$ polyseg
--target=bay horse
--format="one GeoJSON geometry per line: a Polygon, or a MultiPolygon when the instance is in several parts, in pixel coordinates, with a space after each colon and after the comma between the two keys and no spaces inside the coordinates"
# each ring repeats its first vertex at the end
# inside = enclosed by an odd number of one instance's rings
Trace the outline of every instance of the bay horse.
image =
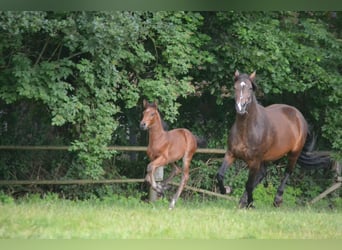
{"type": "Polygon", "coordinates": [[[275,104],[265,107],[258,104],[254,93],[257,87],[255,82],[256,74],[255,70],[252,74],[240,74],[237,69],[234,76],[234,85],[236,117],[235,121],[230,131],[227,144],[227,150],[222,164],[217,174],[218,185],[221,193],[223,194],[227,193],[226,188],[223,183],[225,172],[232,164],[237,159],[241,159],[247,163],[249,170],[248,179],[245,186],[245,191],[239,202],[239,208],[249,207],[253,207],[253,190],[261,181],[266,175],[266,163],[287,156],[288,160],[284,175],[278,188],[273,203],[275,207],[279,207],[283,200],[283,193],[287,181],[294,169],[297,159],[300,166],[304,166],[309,169],[321,166],[327,166],[331,163],[329,155],[310,152],[312,150],[314,142],[308,137],[309,131],[308,126],[306,121],[302,114],[295,107],[283,104],[275,104]]]}
{"type": "Polygon", "coordinates": [[[147,173],[145,179],[159,195],[163,195],[169,181],[178,174],[182,173],[181,181],[177,191],[170,202],[169,209],[174,209],[175,204],[186,184],[189,177],[189,173],[190,163],[194,154],[197,149],[197,138],[187,129],[183,128],[179,128],[168,131],[165,131],[162,124],[162,120],[158,111],[158,107],[156,102],[150,103],[144,99],[143,103],[144,109],[142,119],[140,123],[140,128],[144,130],[148,130],[149,136],[149,140],[147,150],[147,154],[151,162],[147,165],[147,173]],[[168,165],[168,163],[172,165],[173,169],[169,177],[161,183],[156,183],[154,176],[155,170],[160,167],[168,165]],[[181,169],[177,166],[175,162],[182,159],[183,164],[181,169]]]}

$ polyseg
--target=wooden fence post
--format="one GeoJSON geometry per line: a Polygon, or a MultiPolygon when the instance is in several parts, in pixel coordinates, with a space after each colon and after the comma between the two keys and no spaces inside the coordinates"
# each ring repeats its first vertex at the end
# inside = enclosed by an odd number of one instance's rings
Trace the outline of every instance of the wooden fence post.
{"type": "MultiPolygon", "coordinates": [[[[164,167],[162,166],[158,168],[157,168],[154,174],[154,177],[156,182],[160,182],[163,181],[164,169],[164,167]]],[[[158,195],[157,192],[150,187],[149,194],[149,201],[152,202],[156,201],[158,199],[158,195]]]]}

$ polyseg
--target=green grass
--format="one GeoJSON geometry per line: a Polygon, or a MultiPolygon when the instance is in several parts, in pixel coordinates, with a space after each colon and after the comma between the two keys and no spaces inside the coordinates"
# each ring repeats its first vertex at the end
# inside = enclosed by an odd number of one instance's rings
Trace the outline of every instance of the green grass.
{"type": "Polygon", "coordinates": [[[182,239],[186,238],[197,239],[293,239],[342,239],[342,211],[340,207],[333,209],[322,207],[284,207],[276,209],[268,205],[261,204],[256,210],[239,210],[235,202],[221,200],[200,202],[185,202],[180,199],[173,211],[168,211],[168,202],[164,200],[151,204],[144,203],[135,198],[125,198],[114,196],[101,201],[97,199],[86,201],[71,201],[54,198],[41,199],[33,198],[15,201],[0,202],[0,239],[8,238],[25,239],[31,238],[60,239],[78,238],[85,239],[182,239]]]}

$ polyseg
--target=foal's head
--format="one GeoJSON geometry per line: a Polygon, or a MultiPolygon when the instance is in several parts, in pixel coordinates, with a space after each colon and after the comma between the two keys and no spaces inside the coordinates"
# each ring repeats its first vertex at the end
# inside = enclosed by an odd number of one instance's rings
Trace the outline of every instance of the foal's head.
{"type": "Polygon", "coordinates": [[[234,84],[235,98],[235,107],[238,114],[243,115],[247,112],[248,106],[253,100],[253,94],[254,96],[253,90],[254,92],[256,88],[255,79],[255,75],[256,75],[255,71],[250,75],[244,74],[240,74],[238,70],[236,70],[234,78],[235,82],[234,84]]]}
{"type": "Polygon", "coordinates": [[[144,108],[143,117],[140,123],[140,128],[144,130],[147,130],[157,122],[158,112],[157,102],[149,103],[148,101],[144,100],[143,103],[144,108]]]}

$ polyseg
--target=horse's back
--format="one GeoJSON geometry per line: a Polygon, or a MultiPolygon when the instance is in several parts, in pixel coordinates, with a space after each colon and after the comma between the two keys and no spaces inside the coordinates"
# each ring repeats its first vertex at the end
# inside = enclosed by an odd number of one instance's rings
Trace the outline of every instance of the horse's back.
{"type": "Polygon", "coordinates": [[[284,104],[274,104],[265,108],[268,118],[272,125],[273,130],[275,130],[274,136],[275,134],[273,149],[269,149],[272,150],[281,149],[286,153],[287,151],[292,152],[301,151],[305,141],[308,131],[307,124],[305,119],[299,110],[294,107],[284,104]]]}
{"type": "Polygon", "coordinates": [[[178,158],[177,160],[181,158],[186,154],[190,156],[194,154],[197,149],[197,142],[196,138],[188,129],[182,128],[179,128],[168,131],[169,145],[169,156],[175,156],[171,158],[178,158]]]}
{"type": "Polygon", "coordinates": [[[301,130],[306,130],[306,131],[303,132],[307,132],[307,123],[306,123],[305,119],[300,111],[294,107],[284,104],[275,104],[265,107],[266,112],[269,118],[272,123],[278,125],[296,127],[301,130]]]}

